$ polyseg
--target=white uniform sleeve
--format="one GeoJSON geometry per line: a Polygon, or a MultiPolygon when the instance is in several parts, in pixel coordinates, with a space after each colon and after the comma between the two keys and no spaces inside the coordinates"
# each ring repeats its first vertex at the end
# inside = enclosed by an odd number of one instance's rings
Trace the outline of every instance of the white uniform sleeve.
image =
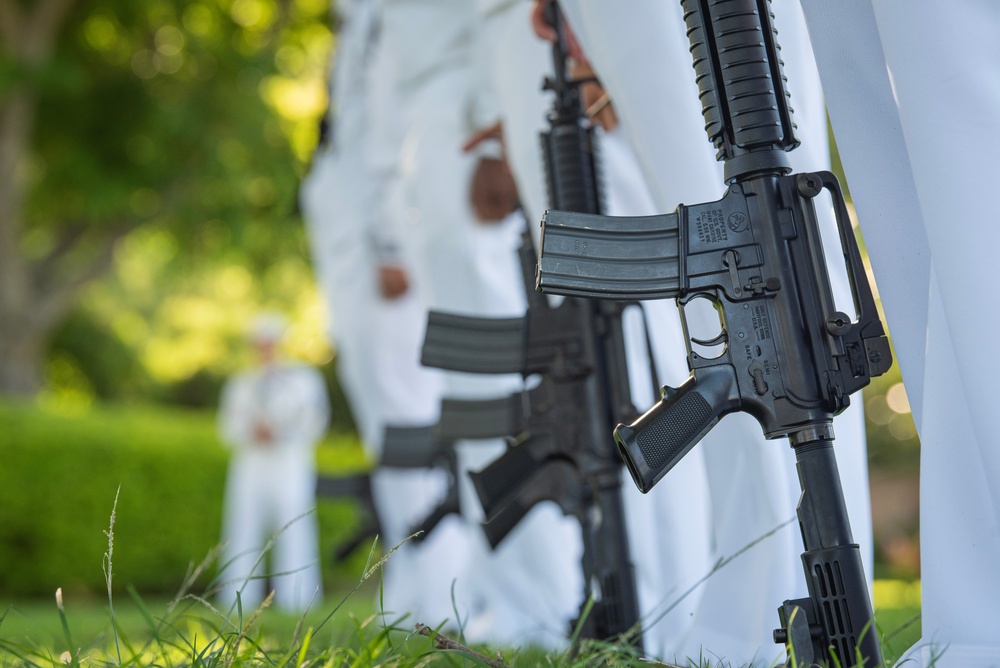
{"type": "Polygon", "coordinates": [[[220,440],[229,448],[235,450],[242,450],[247,448],[252,440],[252,423],[248,398],[248,391],[247,378],[242,374],[231,377],[225,384],[222,390],[217,418],[217,429],[220,440]]]}
{"type": "Polygon", "coordinates": [[[275,440],[285,447],[294,447],[311,448],[321,439],[329,424],[330,414],[328,396],[322,376],[315,368],[303,365],[285,367],[281,374],[280,394],[274,397],[269,406],[269,421],[275,431],[275,440]]]}

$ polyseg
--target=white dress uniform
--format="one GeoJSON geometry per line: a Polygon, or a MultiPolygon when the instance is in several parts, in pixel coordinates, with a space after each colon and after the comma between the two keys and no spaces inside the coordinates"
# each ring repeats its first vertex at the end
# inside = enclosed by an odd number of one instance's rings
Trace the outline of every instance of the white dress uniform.
{"type": "MultiPolygon", "coordinates": [[[[802,543],[793,517],[799,492],[792,454],[783,442],[766,442],[756,421],[746,414],[728,415],[698,446],[706,459],[711,496],[713,558],[729,558],[761,537],[768,536],[708,578],[703,587],[690,634],[675,646],[677,658],[708,653],[732,661],[769,663],[783,654],[783,649],[773,644],[770,633],[777,624],[776,607],[785,599],[807,594],[800,558],[802,543]]],[[[717,200],[723,193],[722,169],[705,134],[680,4],[658,2],[592,3],[564,0],[561,4],[582,45],[615,105],[660,211],[673,211],[678,204],[717,200]]],[[[808,65],[796,51],[802,43],[789,16],[792,3],[774,3],[794,107],[803,107],[803,116],[796,115],[804,148],[811,160],[790,154],[796,168],[824,166],[820,111],[822,106],[807,88],[810,78],[797,72],[808,65]]],[[[864,547],[867,572],[871,577],[871,541],[863,426],[858,407],[852,416],[837,419],[838,453],[855,539],[864,547]]],[[[670,485],[675,475],[673,471],[659,485],[670,485]]]]}
{"type": "Polygon", "coordinates": [[[926,2],[867,1],[832,3],[803,0],[834,131],[880,292],[921,443],[920,518],[922,604],[922,639],[909,652],[907,665],[974,668],[1000,665],[1000,636],[995,629],[1000,610],[1000,457],[994,420],[996,379],[1000,374],[1000,357],[982,344],[1000,320],[997,297],[988,288],[1000,231],[982,201],[994,191],[1000,136],[992,129],[1000,115],[1000,48],[1000,10],[995,3],[971,0],[939,6],[926,2]]]}
{"type": "MultiPolygon", "coordinates": [[[[696,450],[677,467],[678,484],[657,486],[649,495],[641,495],[623,469],[623,496],[643,626],[643,644],[648,653],[663,655],[674,639],[684,636],[697,607],[699,591],[681,597],[688,586],[709,571],[709,508],[703,456],[696,450]]],[[[497,119],[488,114],[499,112],[503,124],[506,153],[537,245],[542,213],[549,207],[538,134],[548,129],[546,116],[553,103],[553,93],[541,90],[544,77],[552,75],[552,46],[535,36],[530,25],[531,3],[520,0],[479,0],[483,23],[479,43],[482,86],[498,108],[483,105],[478,122],[486,127],[497,119]]],[[[646,325],[651,329],[657,376],[661,381],[683,379],[687,374],[678,319],[673,304],[655,302],[645,305],[645,317],[634,309],[627,310],[623,321],[633,402],[642,410],[655,401],[645,334],[646,325]]],[[[645,215],[657,213],[635,157],[621,130],[610,134],[598,133],[605,211],[610,215],[645,215]]]]}
{"type": "MultiPolygon", "coordinates": [[[[385,47],[393,51],[406,127],[406,137],[399,165],[399,176],[404,184],[408,216],[405,224],[408,256],[412,261],[425,307],[473,316],[519,316],[525,311],[524,293],[515,251],[521,226],[517,216],[486,226],[476,220],[469,202],[469,185],[476,158],[461,152],[461,145],[474,129],[470,116],[473,96],[472,43],[476,17],[474,4],[465,0],[383,0],[382,37],[385,47]]],[[[544,503],[533,509],[496,550],[491,552],[477,526],[466,569],[454,573],[457,611],[466,623],[463,630],[468,640],[523,644],[536,643],[553,645],[562,643],[582,590],[577,572],[579,537],[573,523],[552,504],[544,503]]],[[[519,376],[482,376],[450,372],[446,377],[447,395],[459,398],[496,398],[523,387],[519,376]]],[[[504,451],[504,444],[500,440],[459,442],[458,446],[460,470],[480,470],[504,451]]],[[[461,508],[474,527],[482,518],[481,506],[466,476],[460,477],[461,508]]]]}
{"type": "MultiPolygon", "coordinates": [[[[381,58],[375,4],[372,0],[348,0],[340,6],[342,22],[338,36],[331,101],[330,143],[318,150],[300,194],[318,278],[329,308],[329,332],[337,352],[339,377],[370,460],[380,460],[385,426],[423,426],[437,422],[443,385],[441,373],[419,365],[425,314],[414,289],[391,300],[379,293],[377,273],[379,264],[406,265],[397,248],[398,221],[404,214],[392,182],[382,176],[373,147],[401,140],[401,130],[392,124],[373,122],[375,108],[392,99],[393,76],[381,58]]],[[[384,566],[384,582],[379,603],[391,621],[406,613],[434,626],[453,616],[450,592],[451,573],[463,561],[467,529],[459,522],[446,519],[424,543],[405,542],[411,529],[433,509],[446,492],[448,473],[437,469],[392,469],[379,467],[372,474],[373,498],[384,534],[379,537],[385,551],[398,547],[384,566]]]]}
{"type": "Polygon", "coordinates": [[[329,404],[323,378],[317,369],[303,364],[276,362],[231,377],[223,388],[218,417],[220,437],[232,450],[224,498],[223,537],[225,545],[222,561],[220,603],[228,608],[236,602],[236,592],[240,592],[244,613],[255,608],[265,596],[265,576],[270,577],[277,607],[295,613],[323,600],[316,517],[314,512],[316,481],[314,449],[329,423],[329,404]],[[273,434],[268,442],[257,441],[253,425],[264,422],[273,434]],[[261,555],[269,541],[276,536],[268,555],[261,555]]]}

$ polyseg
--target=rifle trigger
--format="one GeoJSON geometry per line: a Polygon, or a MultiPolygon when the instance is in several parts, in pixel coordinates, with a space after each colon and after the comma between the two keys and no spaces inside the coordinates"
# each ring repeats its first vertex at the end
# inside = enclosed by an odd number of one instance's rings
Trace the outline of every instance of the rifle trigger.
{"type": "Polygon", "coordinates": [[[694,337],[690,337],[692,342],[700,346],[710,348],[727,342],[727,333],[724,328],[718,335],[709,340],[702,340],[694,337]]]}

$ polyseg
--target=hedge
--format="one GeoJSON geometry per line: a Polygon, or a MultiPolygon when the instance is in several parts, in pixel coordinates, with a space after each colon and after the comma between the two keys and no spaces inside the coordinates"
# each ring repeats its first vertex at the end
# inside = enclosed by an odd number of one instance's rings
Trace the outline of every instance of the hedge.
{"type": "MultiPolygon", "coordinates": [[[[228,453],[217,440],[212,412],[148,407],[98,406],[76,415],[9,401],[0,403],[0,594],[8,596],[50,596],[58,586],[68,591],[102,593],[105,589],[102,561],[108,547],[107,530],[116,493],[120,487],[114,531],[114,584],[118,591],[130,584],[141,592],[171,594],[177,590],[191,565],[201,561],[219,543],[222,495],[228,453]]],[[[361,520],[359,509],[353,502],[323,500],[318,503],[325,577],[329,586],[344,578],[355,578],[367,555],[357,553],[347,563],[333,564],[329,556],[361,520]]],[[[365,465],[357,440],[347,435],[328,438],[320,448],[321,467],[329,471],[356,471],[365,465]]],[[[214,568],[198,581],[198,587],[207,587],[214,568]]]]}

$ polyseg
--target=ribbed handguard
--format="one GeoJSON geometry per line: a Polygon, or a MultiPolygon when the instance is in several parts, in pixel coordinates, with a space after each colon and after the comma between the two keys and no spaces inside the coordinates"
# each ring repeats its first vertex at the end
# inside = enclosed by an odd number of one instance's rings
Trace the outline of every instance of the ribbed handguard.
{"type": "Polygon", "coordinates": [[[574,121],[553,126],[550,131],[541,134],[541,146],[549,193],[549,201],[554,208],[596,214],[601,213],[601,192],[592,129],[574,121]]]}
{"type": "Polygon", "coordinates": [[[780,55],[768,0],[681,0],[708,136],[719,151],[719,158],[726,160],[726,182],[761,168],[789,165],[781,154],[797,146],[780,55]]]}

